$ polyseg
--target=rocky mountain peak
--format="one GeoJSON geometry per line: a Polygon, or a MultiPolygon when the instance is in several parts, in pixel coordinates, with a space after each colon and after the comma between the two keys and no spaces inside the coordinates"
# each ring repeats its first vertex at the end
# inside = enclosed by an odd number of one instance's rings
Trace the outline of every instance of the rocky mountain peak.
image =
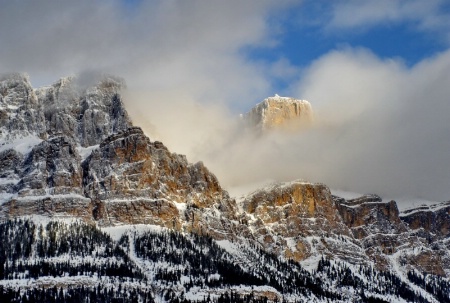
{"type": "Polygon", "coordinates": [[[248,113],[243,116],[245,121],[251,126],[263,131],[274,130],[274,129],[289,130],[294,131],[311,123],[313,119],[313,112],[311,104],[305,100],[296,99],[289,97],[282,97],[276,94],[275,96],[267,98],[251,109],[248,113]]]}
{"type": "Polygon", "coordinates": [[[113,77],[102,78],[93,84],[84,84],[75,77],[63,78],[51,85],[37,89],[33,89],[26,74],[9,74],[0,77],[0,136],[3,142],[10,142],[22,138],[37,138],[44,139],[49,136],[62,135],[72,138],[83,147],[97,145],[108,136],[121,130],[125,130],[131,126],[131,121],[124,107],[120,92],[124,85],[123,80],[113,77]]]}
{"type": "Polygon", "coordinates": [[[120,90],[125,86],[124,81],[118,78],[109,76],[110,77],[101,78],[94,83],[85,83],[75,77],[62,78],[51,86],[41,88],[37,90],[37,94],[45,109],[46,127],[47,133],[52,134],[56,132],[61,132],[73,137],[81,146],[85,147],[99,144],[104,139],[110,135],[122,130],[129,128],[132,124],[127,112],[124,107],[122,99],[120,95],[120,90]]]}
{"type": "Polygon", "coordinates": [[[17,138],[30,136],[30,135],[42,138],[45,136],[45,120],[42,109],[42,105],[36,95],[32,87],[27,74],[13,73],[0,76],[0,137],[10,140],[13,140],[17,138]]]}

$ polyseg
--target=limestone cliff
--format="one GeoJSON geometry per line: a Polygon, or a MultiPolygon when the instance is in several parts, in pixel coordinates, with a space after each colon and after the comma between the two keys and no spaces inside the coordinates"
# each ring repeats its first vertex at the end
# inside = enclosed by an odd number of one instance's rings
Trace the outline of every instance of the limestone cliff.
{"type": "Polygon", "coordinates": [[[44,87],[36,90],[36,95],[44,110],[46,125],[46,132],[50,135],[59,134],[61,133],[70,136],[82,146],[86,147],[98,144],[109,135],[125,130],[132,125],[121,99],[120,91],[124,86],[123,80],[110,76],[106,76],[88,86],[80,84],[76,77],[63,78],[50,86],[44,87]]]}
{"type": "Polygon", "coordinates": [[[296,99],[288,97],[281,97],[277,95],[273,97],[269,97],[251,109],[248,113],[243,116],[244,119],[250,126],[262,131],[274,130],[274,129],[295,131],[302,127],[309,125],[313,120],[313,111],[311,105],[308,101],[296,99]]]}
{"type": "Polygon", "coordinates": [[[131,126],[131,122],[124,107],[119,93],[124,85],[122,80],[114,77],[105,77],[88,86],[80,86],[75,77],[63,78],[52,85],[34,90],[31,86],[28,76],[24,74],[8,74],[0,77],[0,138],[4,143],[13,142],[19,138],[32,137],[43,139],[57,135],[64,135],[71,138],[84,147],[95,145],[108,136],[131,126]]]}
{"type": "Polygon", "coordinates": [[[291,183],[276,184],[256,192],[248,196],[240,202],[242,209],[248,214],[250,218],[248,223],[256,238],[266,249],[293,259],[299,261],[319,255],[326,255],[332,258],[337,258],[349,261],[356,264],[368,261],[364,253],[358,246],[354,240],[350,230],[344,223],[339,215],[336,205],[332,198],[329,188],[322,184],[315,184],[301,181],[289,182],[291,183]]]}
{"type": "Polygon", "coordinates": [[[443,204],[435,209],[426,207],[411,210],[400,214],[395,201],[383,202],[381,198],[375,195],[366,195],[357,199],[349,200],[333,197],[337,204],[339,212],[345,223],[351,230],[355,238],[359,240],[366,253],[379,269],[386,270],[393,268],[399,264],[408,270],[415,269],[422,272],[446,276],[450,275],[450,258],[448,241],[448,233],[446,228],[448,224],[450,207],[443,204]]]}
{"type": "Polygon", "coordinates": [[[1,96],[0,145],[0,190],[1,206],[0,217],[7,218],[28,215],[41,215],[51,217],[61,217],[74,216],[90,222],[95,222],[102,226],[109,225],[146,223],[199,233],[209,233],[217,238],[238,237],[234,230],[242,230],[239,234],[250,235],[248,229],[237,223],[240,216],[235,203],[221,187],[217,179],[201,162],[193,164],[188,162],[185,156],[172,153],[160,142],[152,142],[139,128],[133,127],[121,100],[120,91],[124,85],[120,79],[108,76],[88,85],[73,77],[63,78],[52,85],[34,90],[25,74],[10,74],[0,78],[1,96]]]}
{"type": "Polygon", "coordinates": [[[26,137],[32,135],[43,138],[46,132],[43,107],[31,85],[28,76],[24,74],[14,73],[0,76],[0,138],[11,140],[20,137],[26,137]]]}
{"type": "MultiPolygon", "coordinates": [[[[93,200],[96,208],[94,216],[101,224],[131,224],[142,223],[155,224],[180,230],[185,222],[191,220],[189,209],[200,210],[223,206],[230,200],[229,196],[220,186],[215,176],[207,170],[202,163],[190,164],[184,156],[169,152],[167,148],[159,141],[152,142],[145,136],[140,128],[135,127],[109,137],[101,143],[83,163],[83,186],[85,195],[93,200]]],[[[231,214],[237,210],[231,209],[231,214]]]]}

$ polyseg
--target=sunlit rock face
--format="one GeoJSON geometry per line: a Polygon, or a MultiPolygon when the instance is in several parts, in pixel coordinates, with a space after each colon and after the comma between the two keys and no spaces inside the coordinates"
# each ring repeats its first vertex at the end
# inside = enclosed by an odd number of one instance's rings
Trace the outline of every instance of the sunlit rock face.
{"type": "Polygon", "coordinates": [[[301,261],[318,254],[350,261],[355,264],[369,262],[363,251],[353,237],[350,230],[344,223],[338,212],[336,205],[332,198],[329,188],[325,185],[299,181],[292,182],[276,184],[255,192],[243,199],[240,203],[243,210],[248,214],[250,218],[248,223],[256,238],[266,249],[293,259],[297,261],[301,261]]]}
{"type": "Polygon", "coordinates": [[[84,188],[85,194],[95,202],[99,212],[95,214],[97,220],[103,224],[131,224],[142,223],[155,224],[177,229],[181,229],[186,217],[185,211],[189,209],[205,209],[220,205],[225,200],[229,200],[228,194],[221,188],[217,179],[202,163],[190,164],[184,155],[172,153],[159,141],[152,142],[144,134],[140,128],[134,127],[109,137],[100,144],[99,148],[93,151],[83,164],[84,188]]]}
{"type": "Polygon", "coordinates": [[[41,215],[51,217],[63,217],[72,216],[104,226],[141,223],[158,225],[191,232],[210,234],[216,238],[234,238],[237,234],[250,235],[248,228],[238,223],[240,215],[235,202],[221,187],[216,177],[200,162],[193,164],[188,162],[185,156],[170,152],[160,141],[151,142],[140,128],[133,127],[122,102],[120,91],[124,85],[120,79],[108,76],[86,84],[73,77],[63,78],[52,85],[33,90],[27,75],[11,74],[0,78],[1,131],[0,138],[0,188],[1,206],[0,217],[7,218],[28,215],[41,215]]]}
{"type": "Polygon", "coordinates": [[[279,130],[292,131],[296,131],[311,124],[313,120],[313,111],[311,105],[308,101],[296,99],[288,97],[282,97],[275,95],[274,97],[270,97],[258,104],[249,112],[243,116],[244,120],[251,126],[261,131],[279,130]]]}

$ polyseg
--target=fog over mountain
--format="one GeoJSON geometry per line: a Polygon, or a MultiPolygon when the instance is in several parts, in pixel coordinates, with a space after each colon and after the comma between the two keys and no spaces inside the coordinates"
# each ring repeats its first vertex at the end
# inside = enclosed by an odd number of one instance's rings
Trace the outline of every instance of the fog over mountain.
{"type": "MultiPolygon", "coordinates": [[[[447,83],[450,70],[450,53],[443,53],[410,68],[403,65],[401,61],[379,59],[368,51],[359,49],[344,49],[329,54],[314,62],[295,85],[291,86],[291,94],[310,100],[315,112],[315,126],[295,134],[272,133],[264,137],[255,137],[249,132],[243,131],[237,117],[222,105],[189,103],[175,97],[172,102],[155,107],[149,104],[142,112],[142,102],[135,103],[135,119],[146,128],[149,134],[160,138],[175,150],[185,153],[194,160],[203,160],[218,176],[225,186],[235,186],[269,179],[286,180],[301,178],[325,183],[332,187],[351,191],[376,193],[389,197],[412,197],[426,199],[446,200],[450,195],[446,185],[450,179],[449,159],[450,129],[445,117],[450,110],[447,98],[450,93],[447,83]],[[145,125],[144,116],[153,124],[154,128],[145,125]]],[[[129,101],[139,100],[139,96],[130,96],[129,101]]]]}
{"type": "MultiPolygon", "coordinates": [[[[225,188],[272,179],[279,180],[306,179],[327,184],[333,188],[365,193],[370,192],[389,197],[411,197],[439,200],[450,200],[449,182],[450,178],[450,128],[447,118],[450,108],[449,97],[450,52],[446,51],[433,55],[411,66],[396,58],[381,58],[367,49],[349,46],[338,46],[301,69],[285,58],[268,61],[249,58],[242,49],[271,48],[278,43],[280,27],[276,17],[282,18],[293,4],[288,2],[281,7],[273,1],[227,2],[200,2],[144,1],[137,5],[126,5],[120,1],[108,1],[92,7],[89,1],[25,1],[21,2],[1,1],[0,18],[0,72],[19,71],[29,72],[34,87],[52,83],[56,78],[73,74],[91,75],[101,71],[125,78],[128,87],[124,100],[136,126],[140,125],[151,138],[162,140],[172,151],[187,154],[189,161],[202,160],[217,176],[225,188]],[[276,93],[310,101],[315,113],[315,125],[296,134],[273,133],[265,137],[255,137],[240,125],[239,113],[247,112],[253,105],[276,93]],[[275,91],[278,81],[289,83],[282,91],[275,91]]],[[[339,20],[336,16],[326,30],[339,20]]]]}

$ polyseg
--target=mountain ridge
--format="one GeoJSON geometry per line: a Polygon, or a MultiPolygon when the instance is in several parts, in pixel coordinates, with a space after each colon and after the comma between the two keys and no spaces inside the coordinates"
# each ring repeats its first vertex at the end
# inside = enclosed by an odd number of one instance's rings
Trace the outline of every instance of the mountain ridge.
{"type": "Polygon", "coordinates": [[[368,195],[357,199],[349,200],[333,196],[326,185],[300,181],[275,184],[252,193],[237,201],[224,190],[215,176],[201,162],[190,164],[185,156],[170,152],[161,142],[150,140],[139,127],[133,126],[124,106],[120,94],[123,83],[115,78],[108,77],[82,90],[76,90],[74,78],[65,78],[48,87],[31,91],[28,77],[16,75],[0,80],[0,127],[5,149],[0,152],[0,190],[1,202],[0,217],[4,220],[38,215],[59,220],[77,218],[100,227],[116,226],[155,225],[184,233],[209,237],[218,243],[236,243],[237,247],[246,247],[242,260],[248,260],[253,253],[251,247],[279,256],[284,260],[291,260],[313,271],[326,259],[335,264],[340,262],[354,266],[373,267],[380,271],[392,271],[411,286],[406,274],[416,271],[421,274],[440,276],[448,280],[450,273],[449,236],[450,204],[444,203],[438,208],[418,209],[400,214],[394,201],[384,202],[377,195],[368,195]],[[33,136],[27,148],[14,149],[14,141],[33,136]],[[27,116],[39,123],[27,124],[27,116]]]}

